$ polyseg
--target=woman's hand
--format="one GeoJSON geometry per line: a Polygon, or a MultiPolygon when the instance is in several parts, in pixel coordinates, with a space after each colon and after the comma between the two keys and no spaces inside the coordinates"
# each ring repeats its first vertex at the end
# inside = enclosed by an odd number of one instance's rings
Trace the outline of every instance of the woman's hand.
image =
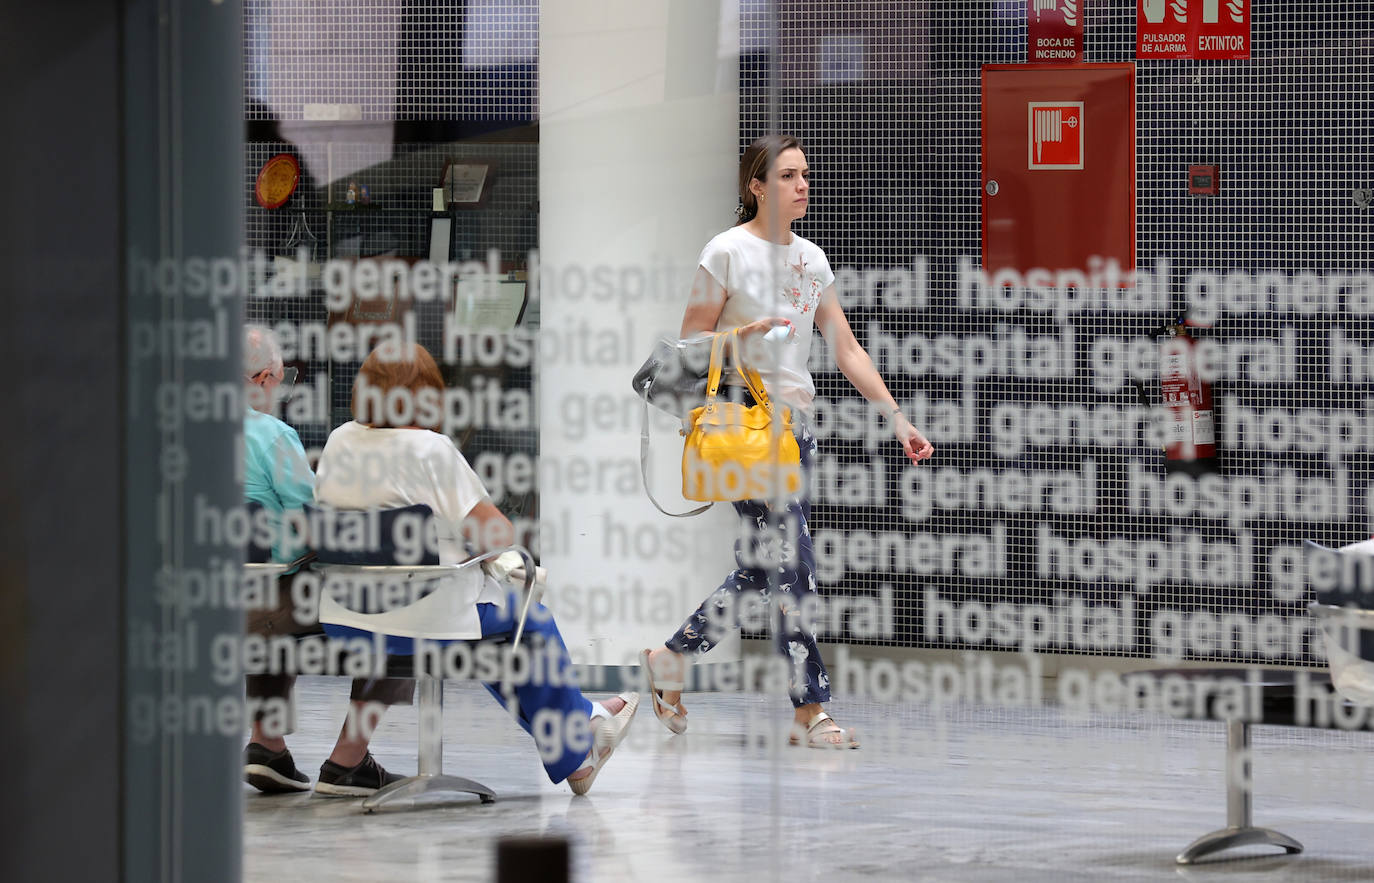
{"type": "Polygon", "coordinates": [[[777,326],[786,326],[790,329],[792,324],[790,319],[778,317],[768,317],[751,322],[742,326],[738,329],[741,337],[765,333],[777,326]]]}
{"type": "Polygon", "coordinates": [[[894,432],[905,453],[913,463],[917,463],[932,456],[934,452],[933,446],[920,431],[915,427],[901,414],[896,413],[894,423],[894,432]]]}

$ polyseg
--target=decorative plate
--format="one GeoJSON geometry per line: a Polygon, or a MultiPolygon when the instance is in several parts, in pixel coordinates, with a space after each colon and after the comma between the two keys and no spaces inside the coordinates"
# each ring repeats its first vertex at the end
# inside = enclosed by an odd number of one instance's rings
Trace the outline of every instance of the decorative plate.
{"type": "Polygon", "coordinates": [[[259,205],[266,209],[276,209],[287,201],[299,184],[300,170],[297,160],[290,154],[282,153],[272,157],[265,162],[257,176],[255,190],[255,198],[259,205]]]}

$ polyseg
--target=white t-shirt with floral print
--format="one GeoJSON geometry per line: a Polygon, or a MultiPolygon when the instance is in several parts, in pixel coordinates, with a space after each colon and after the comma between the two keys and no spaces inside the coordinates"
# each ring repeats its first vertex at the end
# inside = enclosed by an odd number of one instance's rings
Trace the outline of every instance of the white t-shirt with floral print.
{"type": "Polygon", "coordinates": [[[809,411],[816,390],[807,366],[815,315],[822,293],[835,279],[825,253],[810,241],[794,234],[789,245],[772,244],[737,225],[717,235],[705,246],[699,262],[726,291],[726,301],[715,330],[729,330],[768,316],[790,319],[796,334],[790,343],[755,348],[754,352],[765,350],[775,357],[754,359],[753,364],[763,378],[768,394],[804,412],[809,411]]]}

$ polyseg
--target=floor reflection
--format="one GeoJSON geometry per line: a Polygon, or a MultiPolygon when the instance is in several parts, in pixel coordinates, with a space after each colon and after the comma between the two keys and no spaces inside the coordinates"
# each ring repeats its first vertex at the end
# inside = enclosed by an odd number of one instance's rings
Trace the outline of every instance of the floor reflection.
{"type": "MultiPolygon", "coordinates": [[[[265,797],[245,785],[245,880],[492,880],[496,839],[506,835],[561,836],[570,840],[574,881],[792,880],[1085,881],[1170,878],[1283,881],[1369,879],[1374,870],[1369,766],[1374,734],[1256,727],[1254,820],[1301,840],[1305,854],[1177,868],[1173,856],[1199,835],[1225,825],[1223,726],[1130,715],[1067,716],[1054,709],[959,706],[943,710],[839,701],[829,709],[845,727],[857,727],[865,746],[859,751],[827,752],[785,746],[789,709],[781,698],[690,693],[691,731],[673,737],[643,707],[631,733],[584,799],[546,781],[531,740],[473,683],[446,686],[445,771],[478,779],[498,793],[497,803],[482,807],[474,797],[443,795],[365,815],[356,800],[296,796],[265,797]]],[[[300,678],[300,725],[288,741],[300,768],[314,778],[343,717],[348,685],[343,679],[300,678]]],[[[377,757],[390,771],[414,772],[415,716],[413,707],[394,709],[372,741],[377,757]]]]}

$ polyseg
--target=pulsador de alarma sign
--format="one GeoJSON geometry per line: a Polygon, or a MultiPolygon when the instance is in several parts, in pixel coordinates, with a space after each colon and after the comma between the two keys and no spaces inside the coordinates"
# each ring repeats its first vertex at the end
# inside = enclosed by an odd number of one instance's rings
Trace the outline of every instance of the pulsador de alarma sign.
{"type": "Polygon", "coordinates": [[[1137,0],[1137,59],[1198,59],[1237,60],[1250,58],[1251,38],[1251,0],[1137,0]]]}

